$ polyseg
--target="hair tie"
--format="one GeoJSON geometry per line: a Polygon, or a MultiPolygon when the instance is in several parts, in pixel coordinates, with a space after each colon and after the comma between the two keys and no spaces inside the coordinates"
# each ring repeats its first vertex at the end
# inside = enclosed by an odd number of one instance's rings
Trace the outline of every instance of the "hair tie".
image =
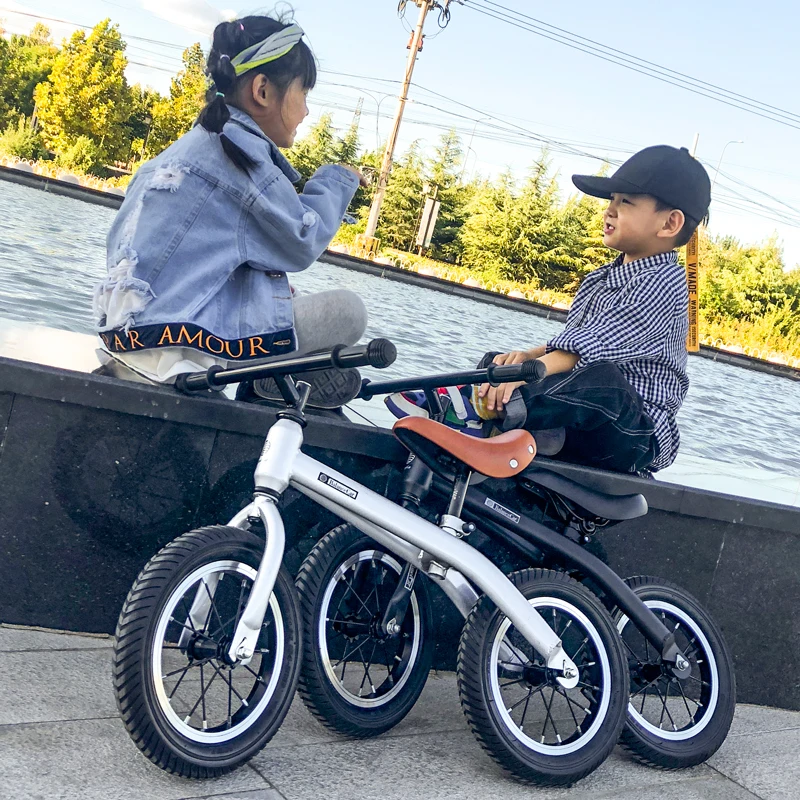
{"type": "Polygon", "coordinates": [[[241,22],[239,24],[241,32],[245,30],[244,26],[241,22]]]}
{"type": "Polygon", "coordinates": [[[225,59],[230,60],[230,56],[226,54],[222,54],[219,58],[220,61],[225,60],[225,59]]]}
{"type": "Polygon", "coordinates": [[[219,97],[224,99],[225,95],[224,93],[218,91],[217,93],[216,91],[216,97],[219,97]]]}

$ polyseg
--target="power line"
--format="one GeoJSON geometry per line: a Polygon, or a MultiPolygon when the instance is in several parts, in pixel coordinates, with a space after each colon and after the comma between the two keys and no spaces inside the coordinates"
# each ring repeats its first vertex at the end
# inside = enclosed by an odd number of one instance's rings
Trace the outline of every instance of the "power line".
{"type": "Polygon", "coordinates": [[[598,47],[614,56],[623,56],[639,63],[686,80],[721,92],[730,96],[782,114],[800,121],[800,115],[775,106],[770,105],[751,97],[728,90],[720,86],[658,64],[643,58],[626,53],[621,53],[618,48],[613,48],[596,41],[543,21],[505,6],[493,0],[477,0],[500,10],[509,12],[534,24],[598,47]]]}
{"type": "Polygon", "coordinates": [[[543,30],[535,25],[524,20],[525,15],[502,6],[497,7],[523,18],[514,18],[495,10],[493,7],[476,5],[482,0],[470,0],[465,7],[483,15],[503,22],[521,30],[526,31],[633,71],[737,109],[792,128],[800,130],[800,116],[784,110],[770,111],[770,107],[757,101],[741,100],[706,87],[693,84],[688,80],[667,73],[672,71],[660,72],[658,68],[647,66],[647,62],[630,57],[626,54],[618,55],[610,48],[608,53],[592,46],[560,34],[543,30]]]}

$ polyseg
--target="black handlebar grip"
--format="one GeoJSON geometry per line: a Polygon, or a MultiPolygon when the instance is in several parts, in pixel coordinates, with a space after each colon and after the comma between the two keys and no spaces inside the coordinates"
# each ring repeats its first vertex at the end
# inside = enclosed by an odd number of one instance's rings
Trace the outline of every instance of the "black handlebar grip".
{"type": "Polygon", "coordinates": [[[366,366],[372,366],[378,368],[384,368],[393,363],[396,358],[396,348],[388,339],[374,339],[365,346],[350,346],[338,345],[332,349],[331,358],[333,365],[339,368],[354,368],[366,366]]]}
{"type": "Polygon", "coordinates": [[[397,355],[397,350],[394,344],[389,340],[385,338],[378,338],[369,342],[367,346],[367,357],[370,366],[379,369],[383,369],[389,366],[395,362],[397,355]]]}
{"type": "Polygon", "coordinates": [[[225,371],[223,367],[219,365],[212,365],[206,372],[200,373],[182,373],[177,376],[175,383],[175,387],[180,393],[188,394],[210,390],[221,390],[224,386],[215,381],[214,377],[217,373],[225,371]]]}
{"type": "Polygon", "coordinates": [[[537,382],[542,380],[547,374],[547,370],[544,363],[537,359],[523,362],[521,365],[521,380],[528,382],[537,382]]]}

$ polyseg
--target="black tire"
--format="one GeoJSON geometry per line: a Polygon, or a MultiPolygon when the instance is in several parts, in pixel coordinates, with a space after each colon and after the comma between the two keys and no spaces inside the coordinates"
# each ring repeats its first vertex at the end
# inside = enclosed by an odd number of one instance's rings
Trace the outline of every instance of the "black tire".
{"type": "Polygon", "coordinates": [[[254,656],[249,665],[228,665],[222,655],[248,597],[264,548],[263,540],[248,531],[216,525],[184,534],[162,549],[142,570],[125,601],[117,626],[113,660],[113,682],[117,704],[125,726],[137,746],[155,764],[166,771],[188,778],[210,778],[229,772],[259,752],[278,730],[291,704],[298,678],[302,643],[299,607],[293,582],[283,567],[279,572],[254,656]],[[203,589],[210,597],[202,625],[195,625],[188,614],[197,598],[204,598],[203,589]]]}
{"type": "Polygon", "coordinates": [[[616,620],[630,668],[631,697],[622,743],[639,759],[664,769],[680,769],[703,763],[720,748],[727,735],[734,715],[736,699],[735,678],[732,659],[721,632],[709,615],[696,600],[679,586],[658,578],[641,576],[626,579],[627,583],[676,635],[677,642],[692,665],[692,677],[677,679],[662,664],[657,652],[621,612],[616,613],[616,620]]]}
{"type": "Polygon", "coordinates": [[[629,689],[626,665],[611,616],[592,593],[564,573],[540,569],[527,569],[510,575],[510,579],[561,637],[566,654],[576,662],[582,679],[577,687],[568,690],[556,683],[553,671],[545,668],[544,662],[493,602],[484,595],[472,610],[464,626],[458,652],[458,682],[462,705],[469,723],[480,744],[498,764],[522,780],[544,786],[563,786],[575,783],[602,764],[616,744],[623,726],[629,689]],[[515,652],[500,661],[500,644],[514,646],[515,652]]]}
{"type": "Polygon", "coordinates": [[[300,696],[313,715],[329,729],[357,738],[375,737],[397,725],[411,710],[422,691],[430,671],[434,646],[431,604],[426,577],[418,573],[400,633],[392,637],[378,637],[374,626],[397,584],[403,562],[373,540],[348,525],[342,525],[329,532],[317,543],[303,563],[296,580],[304,624],[304,654],[299,686],[300,696]],[[367,654],[363,662],[347,660],[348,654],[367,654]],[[336,619],[331,619],[329,609],[336,603],[336,619]],[[348,603],[349,595],[361,598],[362,602],[348,603]],[[380,665],[371,659],[380,650],[380,665]],[[347,574],[355,576],[348,582],[347,574]]]}

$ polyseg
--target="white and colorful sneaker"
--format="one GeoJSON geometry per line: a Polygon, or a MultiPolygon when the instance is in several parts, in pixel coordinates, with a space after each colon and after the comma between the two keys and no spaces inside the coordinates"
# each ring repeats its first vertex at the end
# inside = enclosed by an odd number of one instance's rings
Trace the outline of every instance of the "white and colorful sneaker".
{"type": "MultiPolygon", "coordinates": [[[[484,422],[477,413],[471,402],[472,386],[452,387],[437,388],[444,413],[442,423],[465,434],[479,438],[484,438],[484,422]]],[[[402,418],[410,416],[427,418],[431,417],[424,391],[416,390],[396,393],[385,397],[385,404],[395,417],[402,418]]]]}

